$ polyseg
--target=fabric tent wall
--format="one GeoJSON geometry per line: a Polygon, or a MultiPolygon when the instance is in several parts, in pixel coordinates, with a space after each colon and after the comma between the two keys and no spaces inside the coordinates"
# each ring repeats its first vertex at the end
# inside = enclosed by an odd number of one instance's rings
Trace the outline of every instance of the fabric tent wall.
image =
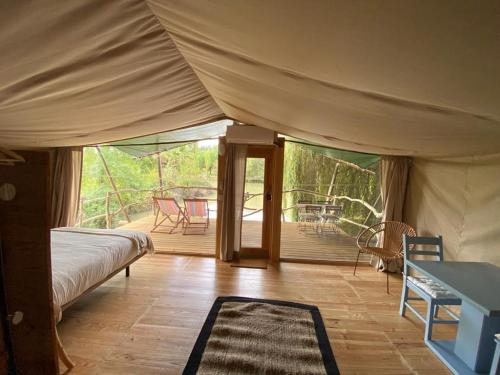
{"type": "Polygon", "coordinates": [[[465,261],[487,261],[500,266],[500,154],[494,156],[478,158],[438,160],[414,159],[411,169],[409,188],[406,205],[406,220],[422,235],[443,235],[445,250],[445,259],[465,261]]]}

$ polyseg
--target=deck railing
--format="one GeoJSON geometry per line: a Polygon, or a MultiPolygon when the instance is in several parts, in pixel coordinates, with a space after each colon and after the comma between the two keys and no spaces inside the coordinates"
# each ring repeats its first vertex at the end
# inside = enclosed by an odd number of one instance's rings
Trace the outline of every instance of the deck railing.
{"type": "MultiPolygon", "coordinates": [[[[217,195],[217,188],[213,187],[199,186],[176,186],[168,188],[161,187],[152,189],[125,189],[113,191],[108,191],[103,197],[96,197],[89,199],[81,197],[79,204],[77,226],[81,226],[105,218],[106,228],[111,228],[113,224],[113,220],[121,214],[130,223],[130,208],[138,206],[145,207],[149,205],[152,213],[155,214],[155,208],[152,203],[152,196],[170,196],[172,195],[182,197],[200,197],[200,191],[213,192],[217,195]],[[104,201],[104,213],[88,217],[84,216],[86,204],[104,201]],[[125,204],[117,197],[128,193],[146,193],[146,197],[139,201],[125,204]],[[119,202],[118,208],[113,208],[112,201],[119,202]],[[194,194],[189,194],[188,191],[194,191],[194,194]]],[[[349,197],[344,195],[340,196],[321,193],[306,189],[291,189],[281,192],[284,194],[300,194],[310,196],[313,200],[318,198],[335,202],[345,200],[363,205],[369,212],[363,223],[357,222],[341,216],[339,220],[352,224],[361,228],[368,228],[366,224],[371,214],[376,218],[381,218],[382,214],[375,207],[380,197],[372,204],[369,203],[362,199],[349,197]]],[[[244,198],[244,209],[246,212],[242,217],[247,217],[262,212],[262,208],[254,208],[245,206],[248,201],[259,196],[263,196],[264,193],[247,193],[244,198]]],[[[297,208],[297,203],[290,206],[282,208],[281,216],[283,221],[285,221],[285,213],[290,210],[297,208]]],[[[211,202],[217,202],[217,198],[210,198],[205,195],[204,198],[211,202]]]]}
{"type": "MultiPolygon", "coordinates": [[[[106,228],[111,228],[113,221],[113,219],[119,215],[123,215],[127,221],[131,221],[129,217],[125,212],[128,214],[131,208],[137,206],[144,206],[149,205],[153,214],[155,214],[155,209],[152,203],[152,196],[165,196],[170,192],[177,190],[194,190],[217,191],[217,188],[192,186],[193,187],[179,186],[169,188],[139,189],[125,189],[114,191],[108,191],[104,196],[88,199],[82,196],[79,203],[77,226],[81,226],[88,223],[93,222],[99,219],[105,218],[106,224],[106,228]],[[113,210],[111,202],[114,198],[118,202],[117,196],[125,194],[123,193],[147,193],[147,199],[122,205],[120,204],[118,208],[113,210]],[[88,218],[84,217],[85,205],[91,203],[98,202],[100,201],[104,201],[105,212],[88,218]]],[[[216,201],[216,198],[205,198],[209,201],[216,201]]]]}

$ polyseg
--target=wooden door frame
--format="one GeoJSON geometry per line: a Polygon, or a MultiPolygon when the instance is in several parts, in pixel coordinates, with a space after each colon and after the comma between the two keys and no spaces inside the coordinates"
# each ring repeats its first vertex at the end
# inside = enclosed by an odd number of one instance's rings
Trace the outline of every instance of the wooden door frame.
{"type": "Polygon", "coordinates": [[[271,262],[276,263],[280,262],[281,228],[282,204],[284,165],[284,156],[285,138],[277,138],[273,150],[273,164],[274,162],[273,170],[274,172],[272,178],[272,205],[271,228],[269,258],[271,262]]]}
{"type": "MultiPolygon", "coordinates": [[[[252,145],[251,147],[264,147],[272,150],[272,155],[271,159],[272,165],[269,170],[273,169],[268,178],[271,184],[271,189],[272,199],[270,203],[271,213],[269,216],[269,236],[266,241],[268,249],[269,260],[274,263],[280,262],[280,247],[281,225],[282,199],[282,190],[284,166],[284,152],[285,138],[276,138],[274,145],[262,146],[256,146],[252,145]]],[[[224,187],[225,159],[225,152],[219,152],[218,159],[218,182],[217,191],[218,213],[216,221],[216,250],[215,255],[216,259],[220,259],[220,250],[221,240],[220,236],[221,214],[223,191],[224,187]]],[[[225,137],[219,137],[219,149],[224,149],[227,144],[225,137]]]]}
{"type": "Polygon", "coordinates": [[[217,205],[216,228],[216,240],[215,257],[217,260],[220,259],[221,245],[221,230],[222,208],[223,200],[224,180],[226,160],[225,156],[225,152],[221,152],[221,150],[225,150],[227,144],[225,135],[219,138],[218,164],[217,179],[217,205]]]}

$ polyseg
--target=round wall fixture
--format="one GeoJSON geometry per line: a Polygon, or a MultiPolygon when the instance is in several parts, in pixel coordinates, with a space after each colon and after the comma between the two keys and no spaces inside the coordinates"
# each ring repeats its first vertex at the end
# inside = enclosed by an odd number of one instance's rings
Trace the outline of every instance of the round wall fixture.
{"type": "Polygon", "coordinates": [[[0,185],[0,200],[5,201],[10,201],[14,199],[16,195],[16,190],[15,186],[9,183],[4,183],[0,185]]]}

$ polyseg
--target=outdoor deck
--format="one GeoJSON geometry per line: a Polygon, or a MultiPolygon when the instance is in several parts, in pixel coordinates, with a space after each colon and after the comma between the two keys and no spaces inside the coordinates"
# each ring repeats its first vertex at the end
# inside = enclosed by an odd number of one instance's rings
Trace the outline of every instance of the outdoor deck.
{"type": "MultiPolygon", "coordinates": [[[[281,258],[289,260],[302,260],[336,262],[355,262],[357,254],[357,248],[354,239],[343,234],[333,233],[321,235],[299,232],[295,223],[282,222],[281,245],[281,258]]],[[[183,235],[180,227],[172,234],[164,233],[151,233],[156,251],[179,254],[202,255],[215,255],[215,220],[211,220],[209,227],[204,235],[202,230],[193,230],[189,232],[194,234],[183,235]]],[[[261,223],[256,221],[244,221],[243,242],[246,246],[253,243],[256,247],[259,236],[261,223]]],[[[154,216],[148,216],[124,225],[119,228],[134,229],[149,232],[153,226],[154,216]]],[[[359,261],[369,261],[369,256],[362,255],[359,261]]]]}

